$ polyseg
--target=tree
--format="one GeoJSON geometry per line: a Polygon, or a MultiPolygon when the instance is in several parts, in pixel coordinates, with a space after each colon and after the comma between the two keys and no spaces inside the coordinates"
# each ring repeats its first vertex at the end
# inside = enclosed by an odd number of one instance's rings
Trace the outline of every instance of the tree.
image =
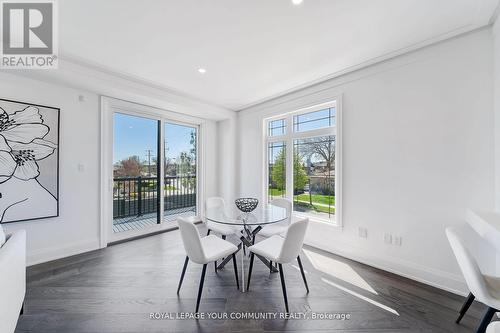
{"type": "Polygon", "coordinates": [[[277,189],[281,191],[285,189],[286,178],[285,169],[286,162],[285,159],[284,149],[281,149],[278,153],[272,166],[271,175],[271,180],[273,184],[268,184],[272,187],[275,186],[277,189]]]}
{"type": "Polygon", "coordinates": [[[117,163],[116,168],[113,174],[118,177],[137,177],[141,175],[141,170],[143,166],[138,156],[131,156],[118,162],[117,163]]]}
{"type": "MultiPolygon", "coordinates": [[[[329,195],[334,195],[334,185],[332,181],[332,170],[334,174],[335,166],[335,136],[331,136],[327,137],[320,137],[303,139],[301,143],[299,144],[298,149],[301,155],[302,156],[310,161],[324,161],[327,167],[318,174],[320,183],[315,185],[311,184],[311,187],[316,187],[316,191],[320,191],[322,194],[329,195]]],[[[310,174],[316,171],[310,170],[310,174]]],[[[314,189],[310,188],[310,194],[314,189]]]]}
{"type": "Polygon", "coordinates": [[[185,151],[181,152],[178,159],[179,163],[179,167],[181,175],[188,176],[188,177],[183,178],[182,182],[183,186],[189,189],[196,189],[196,178],[191,176],[196,175],[196,133],[194,129],[190,132],[190,143],[191,147],[189,151],[185,151]]]}
{"type": "Polygon", "coordinates": [[[299,153],[306,157],[313,158],[315,154],[326,162],[326,171],[334,170],[335,162],[335,137],[328,137],[324,138],[322,137],[320,138],[312,138],[304,139],[299,146],[299,153]]]}
{"type": "MultiPolygon", "coordinates": [[[[278,153],[274,162],[271,173],[273,185],[279,190],[281,191],[285,189],[286,181],[286,164],[285,149],[281,149],[278,153]]],[[[308,176],[303,168],[300,157],[298,153],[294,153],[293,161],[294,175],[294,190],[303,190],[308,180],[308,176]]]]}

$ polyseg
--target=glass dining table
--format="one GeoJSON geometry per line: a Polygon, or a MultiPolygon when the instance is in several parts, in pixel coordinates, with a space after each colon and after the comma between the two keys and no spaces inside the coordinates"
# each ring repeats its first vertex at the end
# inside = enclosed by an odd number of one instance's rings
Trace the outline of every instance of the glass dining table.
{"type": "MultiPolygon", "coordinates": [[[[242,212],[235,206],[211,208],[207,209],[205,213],[206,220],[215,223],[233,226],[240,230],[240,239],[241,243],[238,246],[241,258],[242,292],[245,292],[245,278],[244,259],[246,256],[245,251],[245,247],[249,247],[254,244],[256,235],[266,225],[282,222],[289,218],[287,210],[284,208],[272,205],[267,205],[263,206],[259,205],[256,209],[249,213],[242,212]]],[[[260,260],[273,272],[278,272],[265,257],[255,255],[260,260]]],[[[216,268],[221,270],[231,259],[231,255],[222,261],[216,268]]]]}

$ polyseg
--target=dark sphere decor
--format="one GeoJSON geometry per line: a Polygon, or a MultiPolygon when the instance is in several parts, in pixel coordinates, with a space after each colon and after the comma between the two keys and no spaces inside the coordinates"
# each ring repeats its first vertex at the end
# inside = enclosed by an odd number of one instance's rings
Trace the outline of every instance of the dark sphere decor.
{"type": "Polygon", "coordinates": [[[257,207],[259,200],[255,198],[240,198],[235,200],[235,205],[236,203],[237,208],[243,212],[247,213],[251,212],[257,207]]]}

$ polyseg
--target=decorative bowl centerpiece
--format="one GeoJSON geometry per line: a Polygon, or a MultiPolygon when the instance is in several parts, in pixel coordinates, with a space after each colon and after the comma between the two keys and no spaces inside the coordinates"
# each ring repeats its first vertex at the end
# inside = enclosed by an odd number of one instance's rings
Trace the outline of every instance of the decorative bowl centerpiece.
{"type": "Polygon", "coordinates": [[[257,207],[259,200],[255,198],[240,198],[235,200],[235,203],[238,209],[242,211],[242,212],[249,213],[251,212],[257,207]]]}

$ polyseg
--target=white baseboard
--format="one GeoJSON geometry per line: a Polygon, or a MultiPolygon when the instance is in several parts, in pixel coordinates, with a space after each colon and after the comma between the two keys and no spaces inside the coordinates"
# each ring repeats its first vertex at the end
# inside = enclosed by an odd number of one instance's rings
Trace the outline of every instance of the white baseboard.
{"type": "Polygon", "coordinates": [[[95,238],[97,239],[86,240],[66,246],[51,247],[29,252],[28,251],[27,258],[27,266],[30,266],[74,255],[98,249],[100,248],[99,238],[95,238]]]}
{"type": "Polygon", "coordinates": [[[310,239],[306,239],[305,244],[325,251],[330,252],[367,265],[386,271],[432,286],[447,291],[463,296],[468,295],[468,290],[464,280],[461,275],[453,274],[448,272],[427,267],[393,257],[378,257],[372,254],[345,244],[326,245],[310,239]]]}

